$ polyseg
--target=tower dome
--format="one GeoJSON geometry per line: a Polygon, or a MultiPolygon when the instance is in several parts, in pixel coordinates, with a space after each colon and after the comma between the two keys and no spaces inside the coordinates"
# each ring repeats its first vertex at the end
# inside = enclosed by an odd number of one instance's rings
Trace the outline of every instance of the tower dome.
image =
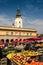
{"type": "Polygon", "coordinates": [[[20,9],[18,7],[16,17],[21,17],[20,9]]]}

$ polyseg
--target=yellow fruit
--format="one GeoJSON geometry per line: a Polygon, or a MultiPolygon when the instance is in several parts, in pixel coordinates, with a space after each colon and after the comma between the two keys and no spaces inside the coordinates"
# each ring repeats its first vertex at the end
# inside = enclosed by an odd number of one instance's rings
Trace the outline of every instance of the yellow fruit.
{"type": "Polygon", "coordinates": [[[16,54],[13,53],[11,53],[6,56],[8,59],[12,59],[12,57],[16,54]]]}

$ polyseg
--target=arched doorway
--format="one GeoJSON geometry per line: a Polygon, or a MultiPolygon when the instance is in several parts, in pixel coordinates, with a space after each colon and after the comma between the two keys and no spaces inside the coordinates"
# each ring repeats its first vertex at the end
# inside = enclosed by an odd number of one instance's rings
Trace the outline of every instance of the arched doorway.
{"type": "Polygon", "coordinates": [[[13,39],[11,39],[10,42],[13,42],[13,39]]]}
{"type": "Polygon", "coordinates": [[[6,39],[6,42],[9,42],[9,39],[6,39]]]}
{"type": "Polygon", "coordinates": [[[26,39],[23,39],[24,42],[26,39]]]}
{"type": "Polygon", "coordinates": [[[22,43],[22,39],[19,39],[19,43],[22,43]]]}
{"type": "Polygon", "coordinates": [[[4,39],[2,39],[1,40],[4,44],[4,39]]]}
{"type": "Polygon", "coordinates": [[[16,44],[18,41],[18,39],[15,39],[16,44]]]}
{"type": "Polygon", "coordinates": [[[19,39],[19,41],[22,41],[22,39],[19,39]]]}

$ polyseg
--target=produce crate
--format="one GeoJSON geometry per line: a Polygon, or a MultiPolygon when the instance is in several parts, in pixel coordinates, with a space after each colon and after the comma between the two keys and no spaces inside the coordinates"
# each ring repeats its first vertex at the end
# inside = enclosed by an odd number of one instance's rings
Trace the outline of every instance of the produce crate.
{"type": "Polygon", "coordinates": [[[18,65],[18,64],[14,62],[11,60],[11,65],[18,65]]]}
{"type": "Polygon", "coordinates": [[[2,58],[0,64],[1,65],[7,65],[7,58],[2,58]]]}

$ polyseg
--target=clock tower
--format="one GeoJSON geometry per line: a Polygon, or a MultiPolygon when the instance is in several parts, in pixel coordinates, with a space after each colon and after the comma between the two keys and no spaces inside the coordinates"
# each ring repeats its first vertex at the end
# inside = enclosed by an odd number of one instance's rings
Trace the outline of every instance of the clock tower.
{"type": "Polygon", "coordinates": [[[14,27],[22,28],[22,19],[20,11],[20,9],[18,7],[16,17],[14,23],[14,27]]]}

